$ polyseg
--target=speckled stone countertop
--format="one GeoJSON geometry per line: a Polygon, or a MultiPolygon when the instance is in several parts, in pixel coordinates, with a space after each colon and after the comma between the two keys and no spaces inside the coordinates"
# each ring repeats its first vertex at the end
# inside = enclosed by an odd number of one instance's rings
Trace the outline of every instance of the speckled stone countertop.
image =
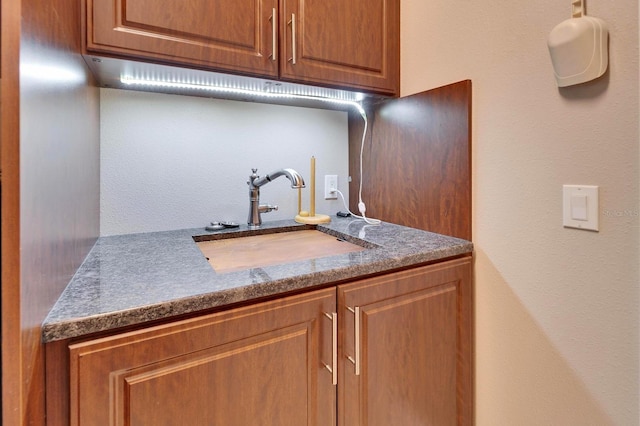
{"type": "Polygon", "coordinates": [[[470,253],[473,249],[472,242],[391,224],[368,225],[361,220],[333,217],[331,223],[316,227],[322,231],[368,248],[362,251],[285,264],[219,274],[214,271],[194,241],[196,236],[211,236],[216,239],[260,233],[284,232],[311,227],[291,221],[265,222],[259,231],[249,231],[246,226],[208,233],[204,228],[103,237],[99,239],[45,320],[42,326],[43,342],[49,342],[209,309],[331,283],[470,253]]]}

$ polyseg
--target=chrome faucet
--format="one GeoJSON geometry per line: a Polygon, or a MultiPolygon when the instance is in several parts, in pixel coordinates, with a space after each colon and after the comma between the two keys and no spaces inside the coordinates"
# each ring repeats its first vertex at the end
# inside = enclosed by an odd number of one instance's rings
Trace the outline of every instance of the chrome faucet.
{"type": "Polygon", "coordinates": [[[286,176],[291,182],[291,188],[304,188],[305,184],[301,175],[293,169],[285,168],[266,175],[260,178],[256,173],[258,169],[252,169],[252,172],[247,183],[249,187],[250,207],[248,218],[248,222],[249,228],[254,229],[260,227],[262,222],[261,217],[261,213],[266,213],[274,210],[278,210],[278,206],[264,205],[259,205],[260,187],[281,176],[286,176]]]}

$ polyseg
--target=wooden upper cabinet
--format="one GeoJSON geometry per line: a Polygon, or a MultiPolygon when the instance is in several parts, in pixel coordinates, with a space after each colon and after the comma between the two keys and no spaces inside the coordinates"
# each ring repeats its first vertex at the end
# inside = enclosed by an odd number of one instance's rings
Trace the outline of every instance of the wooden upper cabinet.
{"type": "Polygon", "coordinates": [[[277,40],[273,37],[272,16],[278,9],[277,0],[86,0],[83,16],[86,26],[86,50],[92,52],[99,52],[136,57],[178,64],[186,64],[273,77],[278,75],[277,54],[274,60],[273,53],[277,40]]]}
{"type": "Polygon", "coordinates": [[[359,88],[369,91],[397,95],[399,90],[399,0],[281,0],[282,9],[280,27],[286,26],[281,38],[283,45],[280,50],[284,52],[280,59],[281,68],[280,77],[286,80],[336,85],[351,88],[359,88]]]}
{"type": "Polygon", "coordinates": [[[85,0],[83,14],[85,33],[85,50],[90,53],[100,53],[261,77],[276,78],[292,82],[363,91],[388,95],[399,95],[399,0],[117,0],[85,0]]]}

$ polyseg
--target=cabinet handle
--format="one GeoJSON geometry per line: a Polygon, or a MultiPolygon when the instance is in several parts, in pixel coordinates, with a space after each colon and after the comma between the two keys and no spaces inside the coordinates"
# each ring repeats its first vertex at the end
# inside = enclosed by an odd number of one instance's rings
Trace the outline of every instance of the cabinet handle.
{"type": "Polygon", "coordinates": [[[288,23],[291,27],[292,37],[291,35],[292,43],[292,57],[290,60],[293,65],[297,64],[296,63],[296,31],[295,14],[291,13],[291,19],[288,23]]]}
{"type": "Polygon", "coordinates": [[[351,308],[347,307],[348,310],[354,314],[355,332],[355,359],[349,356],[347,358],[354,364],[355,368],[355,375],[360,375],[360,363],[361,341],[360,334],[360,307],[351,308]]]}
{"type": "Polygon", "coordinates": [[[272,47],[273,51],[271,56],[273,61],[277,61],[277,21],[276,8],[272,8],[272,14],[270,18],[270,19],[272,26],[272,47]]]}
{"type": "Polygon", "coordinates": [[[337,386],[337,368],[338,354],[337,356],[338,348],[338,328],[337,313],[330,313],[332,314],[324,313],[332,322],[332,365],[330,366],[325,364],[325,368],[332,374],[332,384],[337,386]]]}

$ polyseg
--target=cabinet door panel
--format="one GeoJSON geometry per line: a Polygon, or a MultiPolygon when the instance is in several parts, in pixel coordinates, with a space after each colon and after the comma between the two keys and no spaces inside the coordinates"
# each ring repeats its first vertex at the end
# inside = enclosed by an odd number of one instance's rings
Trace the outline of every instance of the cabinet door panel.
{"type": "Polygon", "coordinates": [[[366,306],[361,309],[362,369],[361,375],[362,387],[367,391],[362,400],[361,414],[363,419],[362,424],[373,425],[401,424],[406,425],[455,425],[456,412],[455,387],[456,320],[456,302],[455,285],[449,284],[444,286],[366,306]]]}
{"type": "Polygon", "coordinates": [[[155,0],[151,3],[143,0],[122,0],[119,24],[121,31],[144,30],[155,32],[159,37],[164,36],[168,37],[177,36],[195,41],[199,40],[205,43],[217,43],[251,49],[256,45],[259,18],[255,0],[237,0],[233,2],[225,2],[202,0],[191,0],[183,2],[174,0],[155,0]],[[211,21],[216,22],[224,21],[229,16],[237,18],[234,25],[211,25],[211,21]],[[175,10],[176,4],[180,4],[180,14],[174,14],[175,10]]]}
{"type": "Polygon", "coordinates": [[[206,317],[70,346],[71,425],[171,425],[175,424],[206,425],[280,424],[285,425],[330,425],[335,423],[335,390],[330,372],[323,365],[331,362],[332,346],[331,326],[323,313],[335,311],[335,289],[316,292],[216,314],[206,317]]]}
{"type": "Polygon", "coordinates": [[[188,423],[194,425],[307,424],[307,387],[299,378],[308,376],[306,357],[286,356],[282,354],[297,354],[309,356],[307,337],[311,332],[304,323],[293,327],[223,346],[118,373],[113,378],[117,412],[122,414],[123,425],[163,424],[172,425],[188,423]],[[194,398],[194,395],[207,395],[207,398],[194,398]],[[228,409],[240,405],[243,409],[228,409]]]}
{"type": "Polygon", "coordinates": [[[347,2],[340,0],[283,0],[284,8],[281,17],[281,29],[284,53],[281,57],[281,77],[285,79],[295,79],[311,82],[335,84],[375,91],[388,94],[397,94],[399,81],[399,0],[356,0],[347,2]],[[293,34],[292,15],[295,16],[296,35],[293,34]]]}
{"type": "Polygon", "coordinates": [[[301,36],[300,45],[300,60],[324,62],[338,66],[350,67],[361,72],[366,71],[381,72],[384,65],[384,49],[383,30],[385,26],[384,6],[385,0],[373,0],[365,3],[360,1],[345,2],[337,0],[319,1],[306,0],[301,5],[301,14],[299,19],[301,36]],[[360,26],[356,23],[367,23],[360,26]],[[313,19],[319,17],[323,19],[313,19]]]}
{"type": "Polygon", "coordinates": [[[272,35],[271,17],[277,6],[277,0],[88,0],[85,15],[87,30],[86,47],[88,51],[116,53],[137,57],[187,64],[201,65],[229,71],[248,72],[270,76],[277,76],[277,62],[270,57],[277,46],[272,35]]]}
{"type": "Polygon", "coordinates": [[[340,360],[339,405],[339,424],[346,425],[463,425],[472,424],[472,404],[471,277],[469,260],[458,260],[340,286],[338,291],[339,309],[344,318],[340,333],[344,338],[340,360]],[[354,362],[360,362],[360,374],[356,375],[354,362]]]}

